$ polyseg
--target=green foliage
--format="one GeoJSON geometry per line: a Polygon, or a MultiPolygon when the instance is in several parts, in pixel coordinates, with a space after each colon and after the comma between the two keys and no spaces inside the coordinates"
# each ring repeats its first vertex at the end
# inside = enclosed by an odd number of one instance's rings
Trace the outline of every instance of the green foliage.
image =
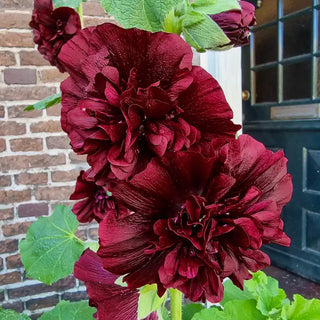
{"type": "Polygon", "coordinates": [[[235,9],[241,9],[240,4],[239,6],[238,0],[197,0],[192,3],[191,2],[191,7],[196,11],[206,14],[215,14],[235,9]]]}
{"type": "Polygon", "coordinates": [[[81,2],[85,2],[88,0],[53,0],[53,2],[54,8],[63,7],[70,7],[76,9],[80,6],[81,2]]]}
{"type": "Polygon", "coordinates": [[[143,319],[148,316],[148,315],[154,311],[159,310],[165,302],[167,298],[167,293],[166,293],[160,298],[157,293],[157,286],[158,285],[155,284],[151,285],[147,285],[145,286],[140,290],[138,310],[138,319],[143,319]]]}
{"type": "Polygon", "coordinates": [[[33,105],[30,105],[25,108],[24,111],[39,110],[45,109],[55,105],[61,102],[61,93],[59,93],[48,97],[43,100],[38,102],[33,105]]]}
{"type": "Polygon", "coordinates": [[[281,316],[281,320],[319,320],[320,318],[320,300],[316,299],[308,300],[299,295],[294,295],[293,298],[293,302],[290,306],[288,305],[284,306],[282,310],[281,316]]]}
{"type": "Polygon", "coordinates": [[[93,313],[96,311],[95,308],[89,307],[88,303],[87,301],[83,301],[71,303],[63,300],[52,310],[43,314],[38,320],[93,320],[93,313]]]}
{"type": "Polygon", "coordinates": [[[0,319],[3,320],[30,320],[30,319],[27,315],[23,314],[19,314],[15,311],[14,310],[2,309],[0,306],[0,319]]]}
{"type": "Polygon", "coordinates": [[[182,308],[182,320],[191,320],[195,314],[200,312],[200,311],[204,309],[204,306],[200,304],[194,303],[189,303],[191,304],[184,305],[182,308]]]}
{"type": "Polygon", "coordinates": [[[164,21],[169,12],[177,5],[185,0],[164,0],[160,1],[148,0],[100,0],[101,4],[107,12],[115,17],[118,22],[122,24],[126,28],[130,28],[134,27],[150,31],[160,31],[164,30],[164,21]]]}
{"type": "Polygon", "coordinates": [[[21,259],[26,269],[28,276],[41,281],[47,284],[50,284],[72,273],[74,264],[79,258],[85,248],[85,244],[75,236],[75,232],[78,226],[78,222],[70,207],[62,205],[57,205],[51,217],[41,217],[30,226],[26,235],[26,239],[22,240],[19,245],[19,249],[21,254],[21,259]]]}

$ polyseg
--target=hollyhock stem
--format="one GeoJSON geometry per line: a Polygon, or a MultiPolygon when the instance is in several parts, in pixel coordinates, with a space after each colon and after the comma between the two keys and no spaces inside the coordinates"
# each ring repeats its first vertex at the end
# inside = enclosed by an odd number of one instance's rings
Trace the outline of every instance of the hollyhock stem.
{"type": "Polygon", "coordinates": [[[81,25],[82,29],[84,25],[83,20],[83,8],[82,3],[81,1],[77,10],[78,13],[80,18],[81,25]]]}
{"type": "Polygon", "coordinates": [[[171,319],[174,320],[181,320],[182,318],[182,294],[179,290],[171,288],[169,290],[170,295],[171,313],[171,319]]]}

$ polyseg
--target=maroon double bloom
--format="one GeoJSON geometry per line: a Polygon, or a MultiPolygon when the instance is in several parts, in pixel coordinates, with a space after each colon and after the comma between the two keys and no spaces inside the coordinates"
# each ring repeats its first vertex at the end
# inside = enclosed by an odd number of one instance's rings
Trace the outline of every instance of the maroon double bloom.
{"type": "Polygon", "coordinates": [[[94,28],[84,29],[64,46],[58,58],[71,76],[61,84],[62,96],[62,127],[68,133],[73,149],[79,154],[88,154],[87,159],[92,168],[90,178],[95,180],[101,177],[113,176],[119,179],[126,179],[143,170],[153,157],[162,157],[167,151],[181,151],[190,149],[206,152],[212,138],[232,139],[239,127],[231,122],[232,112],[218,83],[202,68],[192,66],[192,50],[177,34],[153,33],[136,29],[126,30],[111,24],[104,24],[94,28]]]}

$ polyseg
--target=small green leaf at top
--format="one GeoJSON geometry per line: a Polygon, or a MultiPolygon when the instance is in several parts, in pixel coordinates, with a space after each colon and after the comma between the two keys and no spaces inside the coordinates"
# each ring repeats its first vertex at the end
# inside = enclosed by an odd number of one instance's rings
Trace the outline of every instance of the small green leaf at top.
{"type": "Polygon", "coordinates": [[[320,318],[320,300],[318,299],[312,299],[310,300],[306,299],[300,295],[297,294],[293,296],[293,300],[294,300],[290,306],[288,305],[284,306],[282,310],[281,316],[281,320],[319,320],[320,318]]]}
{"type": "Polygon", "coordinates": [[[41,110],[48,108],[57,104],[61,102],[61,93],[57,93],[44,99],[44,100],[38,102],[33,105],[30,105],[25,108],[24,111],[41,110]]]}
{"type": "Polygon", "coordinates": [[[166,293],[161,297],[158,296],[157,291],[157,286],[158,285],[155,284],[151,285],[147,285],[142,288],[139,292],[138,315],[138,320],[146,318],[148,315],[154,311],[156,311],[163,305],[167,298],[167,293],[166,293]]]}
{"type": "MultiPolygon", "coordinates": [[[[223,282],[224,289],[224,295],[223,299],[220,303],[223,307],[227,302],[231,301],[236,300],[248,300],[253,299],[256,297],[246,288],[248,287],[244,286],[244,290],[239,289],[238,287],[234,285],[230,279],[229,279],[223,282]]],[[[252,280],[249,280],[244,283],[250,281],[252,280]]]]}
{"type": "Polygon", "coordinates": [[[38,320],[94,320],[93,313],[96,312],[95,308],[89,307],[88,302],[86,301],[75,302],[71,303],[67,301],[62,300],[53,310],[44,313],[38,320]]]}
{"type": "Polygon", "coordinates": [[[116,20],[120,23],[126,28],[131,28],[135,27],[141,29],[155,32],[156,31],[164,31],[164,21],[169,12],[176,6],[185,0],[163,0],[159,1],[149,0],[100,0],[103,7],[108,13],[115,17],[116,20]]]}
{"type": "Polygon", "coordinates": [[[199,312],[205,308],[202,304],[192,303],[190,303],[186,305],[183,305],[182,310],[182,320],[191,320],[195,314],[199,312]]]}
{"type": "Polygon", "coordinates": [[[23,314],[18,314],[16,311],[7,309],[2,309],[0,306],[0,319],[3,320],[30,320],[30,319],[27,315],[23,314]]]}
{"type": "Polygon", "coordinates": [[[63,7],[70,7],[76,9],[80,6],[81,2],[86,2],[82,0],[53,0],[53,2],[54,8],[63,7]]]}
{"type": "Polygon", "coordinates": [[[192,4],[191,2],[191,7],[196,11],[200,12],[201,13],[208,14],[213,15],[211,14],[216,14],[227,11],[236,9],[240,10],[241,8],[239,4],[238,0],[195,0],[192,4]]]}
{"type": "Polygon", "coordinates": [[[21,259],[26,269],[28,276],[32,278],[43,282],[47,284],[51,284],[56,281],[65,277],[72,273],[74,264],[79,258],[86,247],[84,243],[75,236],[75,232],[79,224],[74,214],[72,213],[71,208],[63,205],[57,205],[52,215],[48,217],[41,217],[30,226],[26,235],[26,239],[20,241],[19,248],[21,255],[21,259]]]}

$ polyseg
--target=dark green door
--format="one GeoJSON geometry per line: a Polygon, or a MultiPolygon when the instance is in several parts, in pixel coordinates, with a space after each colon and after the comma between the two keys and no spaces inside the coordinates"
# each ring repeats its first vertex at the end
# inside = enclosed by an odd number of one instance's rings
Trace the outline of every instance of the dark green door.
{"type": "Polygon", "coordinates": [[[257,12],[258,25],[253,31],[249,46],[243,48],[243,96],[249,99],[243,103],[244,117],[244,132],[249,134],[261,141],[269,148],[273,150],[283,150],[289,160],[288,165],[289,172],[293,175],[294,190],[292,202],[284,209],[283,217],[285,224],[285,230],[292,240],[291,248],[285,248],[275,245],[271,245],[265,248],[274,264],[316,281],[320,281],[320,108],[320,82],[319,15],[320,5],[318,0],[264,0],[257,12]]]}

